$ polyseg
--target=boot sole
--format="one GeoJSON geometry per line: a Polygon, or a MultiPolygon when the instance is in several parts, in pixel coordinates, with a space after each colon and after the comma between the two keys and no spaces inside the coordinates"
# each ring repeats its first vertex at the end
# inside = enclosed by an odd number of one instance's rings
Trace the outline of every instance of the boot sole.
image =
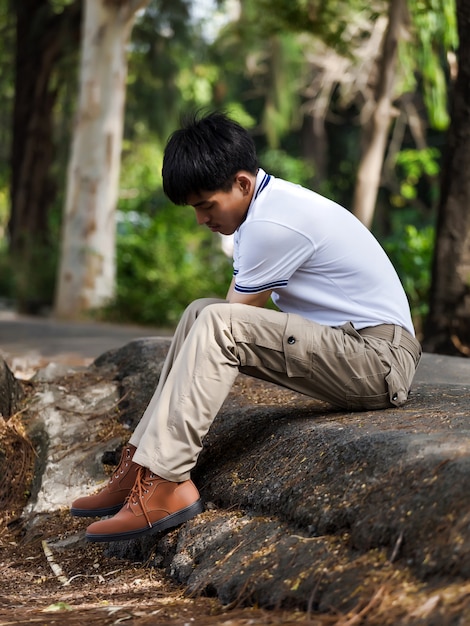
{"type": "Polygon", "coordinates": [[[86,533],[86,540],[93,542],[107,542],[128,540],[139,537],[156,534],[163,531],[181,524],[187,521],[203,511],[203,505],[201,499],[191,505],[174,513],[169,515],[162,519],[156,522],[150,527],[146,526],[145,528],[119,533],[109,534],[94,534],[86,533]]]}
{"type": "Polygon", "coordinates": [[[81,517],[102,517],[114,515],[120,511],[123,506],[125,502],[122,502],[121,504],[106,508],[96,509],[83,509],[71,508],[70,512],[72,516],[81,517]]]}

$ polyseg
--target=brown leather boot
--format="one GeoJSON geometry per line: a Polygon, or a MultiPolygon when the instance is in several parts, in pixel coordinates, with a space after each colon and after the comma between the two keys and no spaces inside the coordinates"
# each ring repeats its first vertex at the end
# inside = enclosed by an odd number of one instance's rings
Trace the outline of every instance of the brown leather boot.
{"type": "Polygon", "coordinates": [[[140,466],[134,486],[125,505],[114,517],[93,523],[87,528],[86,537],[89,541],[100,542],[105,542],[130,539],[159,532],[178,525],[190,519],[203,510],[198,490],[190,480],[179,483],[168,481],[156,475],[146,468],[140,466]]]}
{"type": "Polygon", "coordinates": [[[106,516],[113,515],[121,509],[125,502],[134,484],[140,466],[133,462],[132,459],[136,450],[135,446],[130,444],[122,450],[120,461],[107,485],[100,491],[96,494],[79,498],[72,503],[71,512],[73,516],[85,517],[106,516]]]}

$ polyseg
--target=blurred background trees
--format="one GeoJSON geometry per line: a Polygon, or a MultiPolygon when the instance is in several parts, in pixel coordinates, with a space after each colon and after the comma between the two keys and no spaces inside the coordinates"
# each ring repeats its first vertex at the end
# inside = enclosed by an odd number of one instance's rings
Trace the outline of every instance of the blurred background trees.
{"type": "Polygon", "coordinates": [[[458,33],[460,42],[457,54],[458,70],[454,88],[452,93],[451,124],[442,167],[442,181],[436,230],[437,234],[433,265],[430,299],[430,312],[426,320],[424,346],[426,350],[444,353],[457,353],[470,357],[470,177],[468,173],[468,165],[470,161],[470,43],[468,35],[470,31],[470,2],[466,0],[457,0],[458,33]]]}
{"type": "MultiPolygon", "coordinates": [[[[183,115],[195,109],[222,107],[251,130],[258,148],[261,165],[272,173],[315,189],[354,211],[368,225],[387,250],[405,285],[419,334],[436,335],[437,315],[428,316],[429,302],[439,314],[439,332],[446,340],[428,343],[430,348],[463,354],[470,343],[470,319],[463,304],[457,326],[451,302],[457,296],[466,303],[467,276],[462,258],[450,260],[448,248],[434,244],[446,236],[452,248],[452,237],[469,235],[464,216],[470,193],[464,182],[453,195],[456,214],[452,214],[444,195],[465,173],[462,158],[470,140],[461,127],[468,123],[461,111],[469,108],[468,75],[470,64],[467,47],[458,45],[457,17],[466,33],[469,0],[399,0],[325,0],[152,0],[136,16],[129,44],[123,48],[128,70],[119,191],[116,205],[115,284],[106,306],[73,307],[71,313],[139,323],[174,325],[187,302],[201,295],[224,295],[231,273],[231,262],[222,252],[220,238],[196,226],[191,209],[171,207],[161,191],[160,171],[163,149],[168,135],[177,128],[183,115]],[[446,264],[449,275],[462,277],[460,287],[448,295],[444,309],[436,305],[450,279],[441,272],[446,264]],[[441,172],[447,182],[441,195],[441,172]],[[449,155],[461,154],[452,166],[449,155]]],[[[5,234],[0,252],[0,294],[23,312],[49,312],[53,308],[60,257],[68,164],[78,108],[80,43],[84,2],[79,0],[26,0],[20,3],[0,0],[3,29],[0,83],[2,98],[0,121],[2,159],[0,167],[0,228],[5,234]]],[[[463,254],[469,245],[463,240],[457,249],[463,254]]],[[[108,4],[125,5],[124,0],[109,0],[108,4]]]]}
{"type": "Polygon", "coordinates": [[[128,68],[127,51],[137,12],[147,6],[149,0],[84,0],[81,28],[79,89],[67,176],[67,190],[63,217],[60,261],[55,303],[55,313],[62,318],[76,318],[106,305],[114,297],[116,272],[115,255],[115,219],[119,182],[128,68]]]}
{"type": "MultiPolygon", "coordinates": [[[[57,171],[58,159],[67,160],[65,145],[61,155],[57,151],[59,143],[68,143],[69,132],[63,115],[72,115],[73,104],[68,94],[67,75],[70,71],[74,78],[81,21],[81,3],[77,1],[59,8],[47,0],[26,0],[18,3],[2,2],[5,30],[2,40],[2,96],[4,147],[11,146],[10,158],[2,166],[2,185],[10,200],[8,228],[9,267],[2,271],[3,279],[12,282],[11,286],[20,308],[35,310],[44,298],[50,301],[54,289],[57,252],[51,221],[51,208],[60,201],[61,173],[57,171]]],[[[8,205],[3,210],[8,213],[8,205]]]]}

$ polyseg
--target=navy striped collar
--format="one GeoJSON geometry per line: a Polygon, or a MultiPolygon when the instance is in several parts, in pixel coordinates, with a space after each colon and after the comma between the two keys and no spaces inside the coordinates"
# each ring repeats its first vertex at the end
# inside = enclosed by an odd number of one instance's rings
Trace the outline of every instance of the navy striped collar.
{"type": "Polygon", "coordinates": [[[258,174],[258,180],[260,177],[260,175],[263,175],[259,184],[259,185],[255,191],[254,200],[256,200],[260,194],[266,187],[271,179],[271,175],[270,175],[265,172],[260,167],[258,174]]]}
{"type": "Polygon", "coordinates": [[[254,195],[253,196],[247,211],[240,225],[241,226],[245,221],[253,204],[258,197],[267,186],[272,177],[259,167],[256,178],[254,195]]]}

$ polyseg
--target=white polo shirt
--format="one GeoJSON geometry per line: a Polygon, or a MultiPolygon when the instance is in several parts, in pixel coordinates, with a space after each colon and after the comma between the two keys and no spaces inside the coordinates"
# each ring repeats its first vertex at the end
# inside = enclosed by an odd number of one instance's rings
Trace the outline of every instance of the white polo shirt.
{"type": "Polygon", "coordinates": [[[383,249],[367,228],[350,211],[312,191],[269,175],[260,168],[257,176],[255,190],[246,218],[234,234],[234,261],[235,291],[242,293],[257,293],[272,289],[272,299],[281,311],[295,313],[321,324],[338,327],[351,321],[356,329],[382,324],[398,324],[414,334],[408,301],[396,272],[383,249]]]}

